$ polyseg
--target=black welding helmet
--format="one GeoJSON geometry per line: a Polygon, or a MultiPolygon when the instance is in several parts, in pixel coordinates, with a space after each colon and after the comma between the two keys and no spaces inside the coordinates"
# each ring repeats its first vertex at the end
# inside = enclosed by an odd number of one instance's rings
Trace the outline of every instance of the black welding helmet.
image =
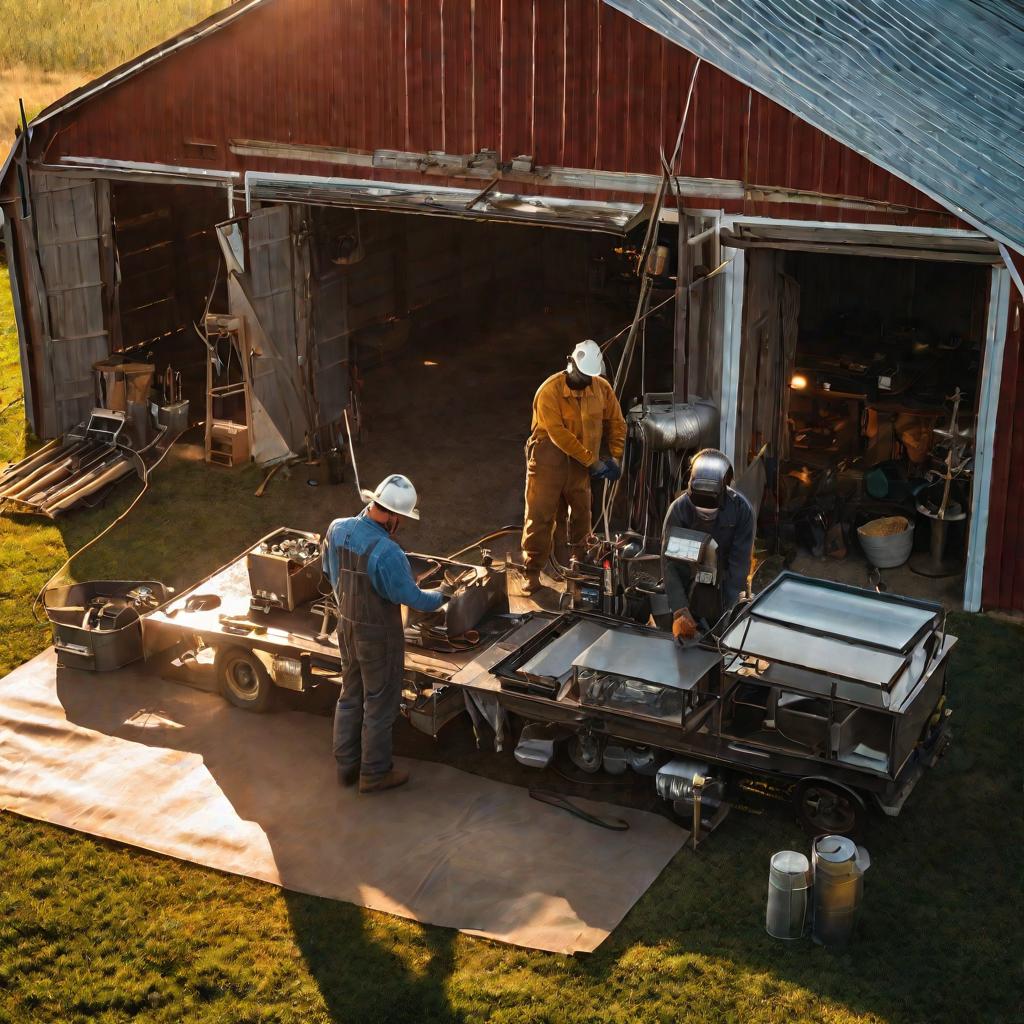
{"type": "Polygon", "coordinates": [[[732,465],[726,455],[717,449],[708,448],[697,453],[691,461],[689,483],[686,492],[699,516],[704,519],[713,519],[724,503],[726,490],[733,477],[732,465]]]}

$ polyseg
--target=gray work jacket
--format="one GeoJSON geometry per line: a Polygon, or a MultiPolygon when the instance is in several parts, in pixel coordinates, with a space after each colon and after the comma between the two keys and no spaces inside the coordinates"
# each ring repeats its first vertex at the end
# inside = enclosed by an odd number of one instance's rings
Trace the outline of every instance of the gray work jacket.
{"type": "MultiPolygon", "coordinates": [[[[730,487],[727,491],[723,507],[712,524],[701,519],[685,491],[669,507],[663,527],[663,539],[671,526],[708,533],[718,544],[718,585],[721,592],[722,608],[727,609],[735,604],[744,588],[749,573],[755,530],[753,511],[746,498],[730,487]]],[[[673,611],[689,607],[689,594],[693,578],[691,568],[685,564],[663,557],[662,568],[669,605],[673,611]]]]}

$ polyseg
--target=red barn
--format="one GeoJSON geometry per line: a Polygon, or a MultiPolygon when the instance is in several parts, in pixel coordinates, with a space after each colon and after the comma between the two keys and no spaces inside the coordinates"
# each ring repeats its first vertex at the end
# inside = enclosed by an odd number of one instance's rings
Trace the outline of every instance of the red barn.
{"type": "Polygon", "coordinates": [[[413,345],[420,333],[450,323],[566,312],[555,363],[579,331],[604,338],[630,322],[641,286],[635,256],[652,221],[653,251],[644,280],[660,310],[645,322],[643,369],[626,373],[630,394],[662,392],[718,410],[718,443],[742,467],[764,448],[771,462],[775,530],[790,509],[828,510],[830,495],[891,498],[941,464],[933,430],[948,426],[953,386],[962,393],[958,428],[974,434],[946,543],[963,565],[965,607],[1024,609],[1024,400],[1021,325],[1024,236],[1017,180],[1024,126],[1019,92],[1000,88],[1022,67],[1024,24],[988,0],[927,15],[927,3],[794,5],[784,18],[765,4],[569,0],[244,0],[59,101],[28,125],[4,167],[0,195],[21,339],[28,419],[40,437],[55,436],[80,421],[94,403],[93,363],[118,351],[182,372],[196,413],[203,403],[205,360],[194,333],[208,308],[245,317],[253,347],[253,400],[264,431],[255,454],[264,460],[331,442],[361,369],[413,345]]]}

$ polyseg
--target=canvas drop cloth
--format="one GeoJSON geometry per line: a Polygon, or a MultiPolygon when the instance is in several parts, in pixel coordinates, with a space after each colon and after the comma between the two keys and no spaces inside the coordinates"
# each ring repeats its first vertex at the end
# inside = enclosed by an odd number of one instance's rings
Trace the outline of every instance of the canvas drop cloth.
{"type": "Polygon", "coordinates": [[[629,832],[603,830],[529,798],[527,791],[429,762],[402,762],[413,774],[408,787],[368,797],[338,786],[330,754],[330,719],[294,712],[256,715],[232,708],[217,696],[160,679],[137,666],[106,675],[59,668],[50,649],[0,681],[0,807],[26,816],[304,892],[528,947],[564,953],[593,950],[611,931],[679,849],[687,833],[665,819],[647,812],[577,801],[588,809],[628,820],[629,832]]]}

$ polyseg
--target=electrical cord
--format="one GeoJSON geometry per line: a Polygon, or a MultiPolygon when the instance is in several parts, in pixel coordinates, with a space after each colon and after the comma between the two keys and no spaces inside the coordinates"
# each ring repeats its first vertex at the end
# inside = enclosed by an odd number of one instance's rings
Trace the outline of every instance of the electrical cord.
{"type": "Polygon", "coordinates": [[[68,568],[74,559],[101,539],[128,516],[147,492],[152,473],[167,455],[184,431],[174,437],[152,466],[147,468],[140,451],[147,451],[160,437],[138,452],[118,442],[117,446],[137,458],[142,469],[143,487],[126,509],[98,534],[70,555],[45,583],[36,596],[31,606],[31,613],[36,623],[43,623],[36,611],[43,601],[45,593],[50,587],[54,580],[68,568]]]}
{"type": "Polygon", "coordinates": [[[488,541],[499,537],[522,532],[523,527],[520,525],[508,525],[484,536],[467,546],[447,556],[448,560],[453,560],[461,555],[478,548],[488,541]]]}

